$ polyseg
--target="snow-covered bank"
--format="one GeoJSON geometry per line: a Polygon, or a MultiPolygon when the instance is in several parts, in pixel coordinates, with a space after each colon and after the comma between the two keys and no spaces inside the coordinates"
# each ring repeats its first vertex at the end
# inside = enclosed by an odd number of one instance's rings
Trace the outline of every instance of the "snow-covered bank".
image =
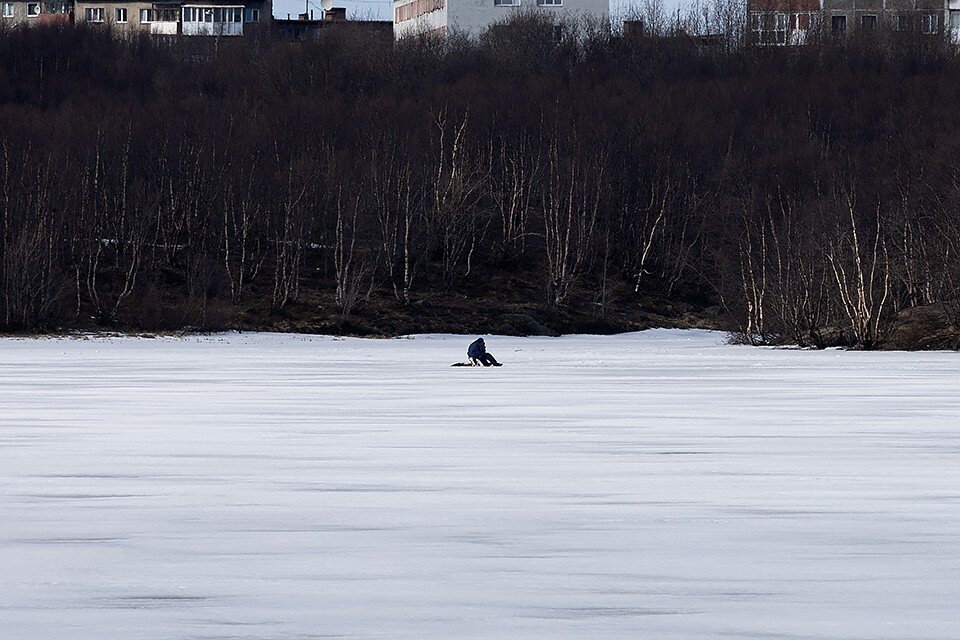
{"type": "Polygon", "coordinates": [[[454,368],[470,338],[445,336],[376,340],[252,334],[176,339],[0,340],[0,637],[32,640],[218,638],[719,638],[955,639],[960,625],[960,398],[957,354],[769,350],[718,345],[723,336],[706,332],[657,331],[612,337],[492,338],[487,348],[507,365],[498,369],[454,368]]]}

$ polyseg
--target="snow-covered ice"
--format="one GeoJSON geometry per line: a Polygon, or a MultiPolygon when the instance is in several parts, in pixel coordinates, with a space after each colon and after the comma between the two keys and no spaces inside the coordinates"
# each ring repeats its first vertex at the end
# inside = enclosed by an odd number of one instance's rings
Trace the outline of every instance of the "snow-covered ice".
{"type": "Polygon", "coordinates": [[[507,364],[501,368],[451,368],[473,337],[433,336],[386,340],[250,334],[184,338],[0,340],[0,638],[15,640],[394,638],[630,638],[658,640],[716,638],[956,640],[960,632],[960,356],[952,353],[871,353],[758,349],[722,345],[720,333],[655,331],[614,337],[488,338],[488,349],[507,364]]]}

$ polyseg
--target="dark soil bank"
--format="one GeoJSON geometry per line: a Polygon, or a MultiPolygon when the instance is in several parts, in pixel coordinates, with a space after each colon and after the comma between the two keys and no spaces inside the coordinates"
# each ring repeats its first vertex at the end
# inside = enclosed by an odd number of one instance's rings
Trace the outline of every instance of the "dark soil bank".
{"type": "Polygon", "coordinates": [[[401,304],[391,297],[383,295],[374,296],[363,305],[359,305],[349,317],[343,319],[332,306],[325,308],[308,299],[288,306],[278,313],[263,309],[242,309],[225,325],[235,329],[373,336],[392,336],[419,333],[491,334],[508,335],[557,335],[575,333],[610,334],[660,327],[727,329],[718,306],[706,307],[664,299],[648,298],[643,301],[609,303],[604,310],[583,295],[574,298],[584,298],[559,308],[519,298],[516,294],[477,296],[454,292],[438,292],[415,297],[409,304],[401,304]]]}

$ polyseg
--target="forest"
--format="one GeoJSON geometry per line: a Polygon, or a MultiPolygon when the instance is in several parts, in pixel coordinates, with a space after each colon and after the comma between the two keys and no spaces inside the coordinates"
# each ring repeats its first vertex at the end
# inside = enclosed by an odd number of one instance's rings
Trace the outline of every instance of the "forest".
{"type": "Polygon", "coordinates": [[[393,39],[345,25],[306,43],[263,37],[195,43],[119,37],[94,27],[0,29],[0,332],[262,329],[381,335],[426,331],[487,332],[614,332],[660,325],[716,327],[748,343],[871,348],[957,347],[960,291],[960,132],[951,128],[960,100],[960,60],[954,46],[936,37],[884,32],[793,47],[752,47],[735,37],[709,41],[680,33],[631,33],[574,23],[560,31],[534,15],[523,15],[478,37],[393,39]]]}

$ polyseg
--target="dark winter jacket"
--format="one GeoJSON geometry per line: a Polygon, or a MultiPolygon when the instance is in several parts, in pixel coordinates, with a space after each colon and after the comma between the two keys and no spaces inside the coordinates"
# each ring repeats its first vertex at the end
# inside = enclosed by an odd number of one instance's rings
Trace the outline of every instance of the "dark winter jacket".
{"type": "Polygon", "coordinates": [[[480,338],[469,345],[468,349],[467,354],[469,358],[479,358],[483,356],[486,352],[484,341],[482,338],[480,338]]]}

